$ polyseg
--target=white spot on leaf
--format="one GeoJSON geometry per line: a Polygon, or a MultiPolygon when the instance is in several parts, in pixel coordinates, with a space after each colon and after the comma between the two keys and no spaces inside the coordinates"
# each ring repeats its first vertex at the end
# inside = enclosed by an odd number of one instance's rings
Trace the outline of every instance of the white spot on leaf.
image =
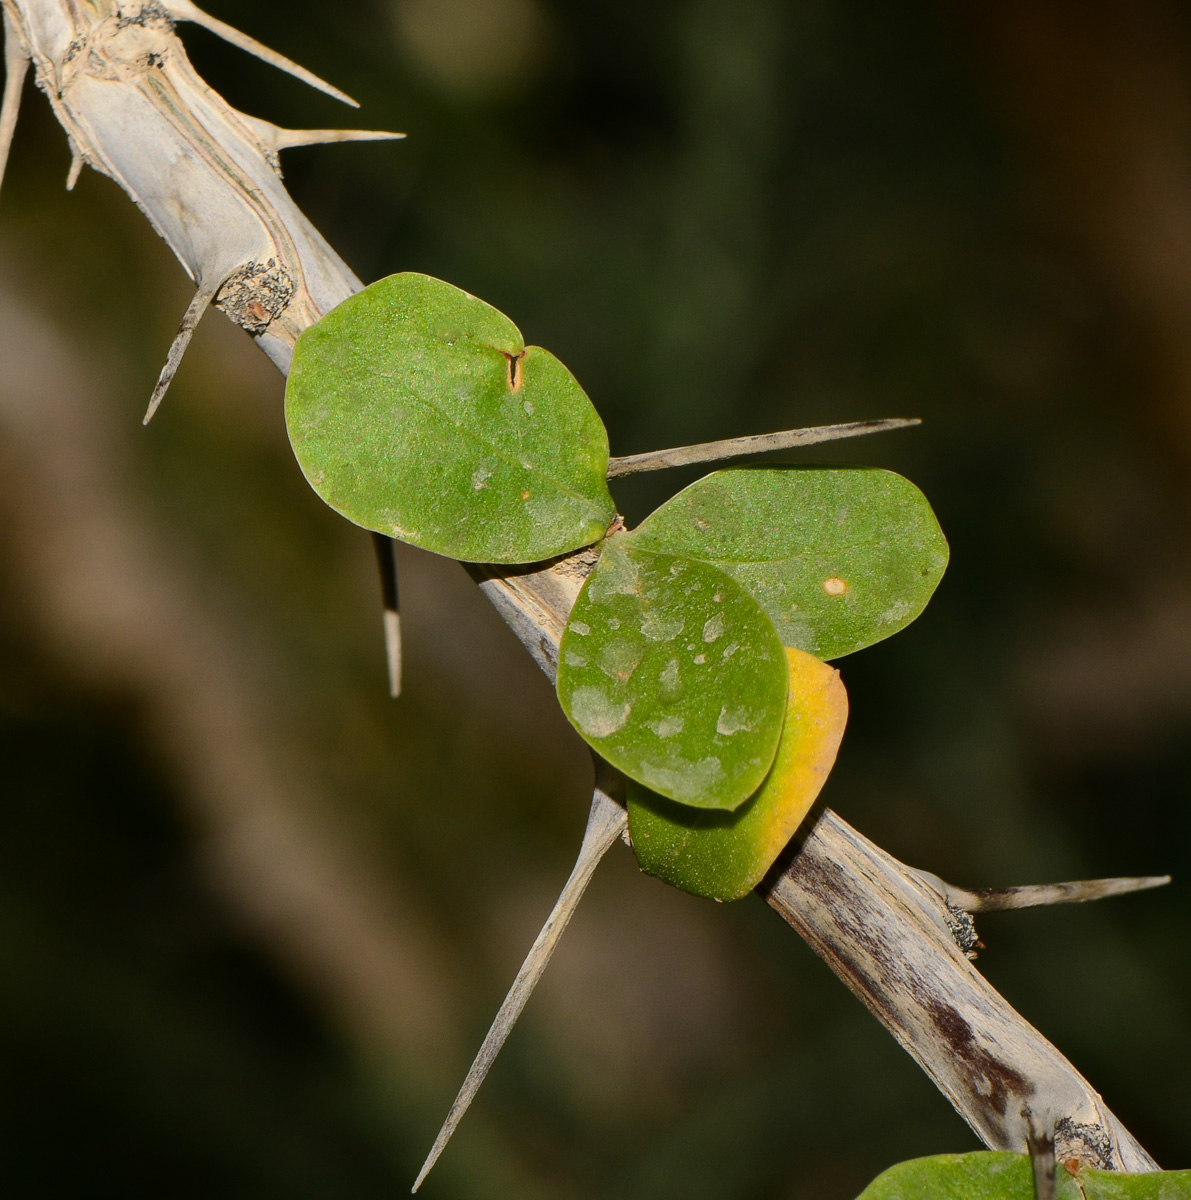
{"type": "Polygon", "coordinates": [[[622,682],[628,681],[640,662],[645,650],[644,646],[626,639],[615,639],[602,647],[598,655],[598,667],[607,675],[622,682]]]}
{"type": "Polygon", "coordinates": [[[724,769],[718,757],[709,756],[697,761],[692,761],[672,752],[668,761],[643,763],[641,769],[643,781],[649,786],[682,802],[696,801],[702,797],[724,777],[724,769]]]}
{"type": "Polygon", "coordinates": [[[729,736],[741,731],[753,731],[753,726],[751,715],[746,708],[740,707],[733,709],[724,706],[717,721],[717,732],[722,735],[729,736]]]}
{"type": "Polygon", "coordinates": [[[672,715],[668,715],[648,723],[648,727],[661,739],[666,739],[681,733],[685,725],[684,718],[672,715]]]}
{"type": "Polygon", "coordinates": [[[585,736],[596,739],[608,737],[622,729],[627,721],[631,708],[630,703],[614,701],[601,687],[587,686],[576,689],[571,698],[571,716],[585,736]]]}
{"type": "Polygon", "coordinates": [[[718,613],[706,621],[703,630],[703,641],[709,644],[715,641],[722,636],[725,630],[725,621],[722,613],[718,613]]]}
{"type": "Polygon", "coordinates": [[[650,608],[644,612],[640,626],[642,633],[651,640],[657,642],[671,641],[683,631],[683,621],[681,615],[656,608],[650,608]]]}

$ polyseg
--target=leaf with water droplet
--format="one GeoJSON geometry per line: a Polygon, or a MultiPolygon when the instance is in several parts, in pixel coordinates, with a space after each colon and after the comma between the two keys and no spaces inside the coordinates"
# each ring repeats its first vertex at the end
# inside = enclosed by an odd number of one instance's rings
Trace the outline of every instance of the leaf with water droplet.
{"type": "Polygon", "coordinates": [[[732,810],[756,790],[770,768],[780,736],[787,691],[787,672],[783,648],[766,614],[738,583],[708,564],[628,548],[621,533],[606,540],[600,558],[577,600],[560,646],[558,693],[561,705],[576,729],[600,755],[630,777],[682,805],[732,810]]]}
{"type": "Polygon", "coordinates": [[[719,470],[692,484],[654,512],[628,536],[631,547],[697,559],[717,566],[748,589],[770,616],[784,644],[831,660],[887,638],[915,619],[924,610],[948,563],[948,546],[927,500],[913,484],[895,473],[874,468],[761,466],[719,470]]]}
{"type": "Polygon", "coordinates": [[[759,883],[809,812],[833,766],[846,723],[848,710],[847,696],[838,671],[803,651],[787,648],[788,696],[782,735],[772,767],[758,791],[733,812],[698,810],[669,801],[635,782],[628,789],[629,826],[633,848],[642,871],[692,894],[722,901],[736,900],[748,894],[759,883]]]}
{"type": "Polygon", "coordinates": [[[516,326],[500,312],[449,283],[407,272],[381,280],[341,304],[299,338],[286,391],[286,420],[296,456],[312,488],[332,507],[357,524],[445,555],[469,561],[526,562],[552,557],[598,540],[616,516],[606,484],[608,453],[607,433],[585,393],[564,365],[546,350],[526,346],[516,326]]]}
{"type": "MultiPolygon", "coordinates": [[[[1028,1155],[1005,1152],[975,1152],[941,1155],[907,1161],[888,1169],[866,1188],[857,1200],[1035,1200],[1033,1165],[1028,1155]]],[[[1152,1172],[1132,1175],[1082,1168],[1074,1175],[1060,1163],[1055,1174],[1055,1200],[1191,1200],[1191,1171],[1152,1172]]]]}

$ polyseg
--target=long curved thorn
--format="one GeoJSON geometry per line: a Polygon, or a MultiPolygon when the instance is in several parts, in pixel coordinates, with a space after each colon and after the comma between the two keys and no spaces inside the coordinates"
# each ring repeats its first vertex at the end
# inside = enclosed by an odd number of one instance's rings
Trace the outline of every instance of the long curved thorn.
{"type": "Polygon", "coordinates": [[[164,0],[164,7],[171,17],[178,21],[188,21],[199,25],[222,39],[273,66],[292,75],[313,87],[357,109],[360,105],[348,95],[288,58],[269,48],[250,36],[206,13],[189,0],[164,0]]]}
{"type": "Polygon", "coordinates": [[[742,457],[915,426],[922,424],[920,419],[891,418],[806,428],[698,444],[610,459],[607,478],[614,478],[642,472],[742,457]]]}
{"type": "Polygon", "coordinates": [[[1059,904],[1081,903],[1164,886],[1171,882],[1171,876],[1143,877],[1123,877],[1003,888],[963,889],[947,883],[931,873],[919,871],[919,875],[953,907],[969,913],[1004,911],[1059,904]]]}
{"type": "Polygon", "coordinates": [[[212,286],[200,286],[186,311],[174,339],[154,390],[143,421],[144,426],[151,421],[170,386],[198,324],[222,284],[222,279],[219,284],[212,286]]]}
{"type": "Polygon", "coordinates": [[[6,75],[2,101],[0,105],[0,186],[2,186],[8,159],[18,118],[23,88],[30,65],[30,59],[23,41],[14,23],[5,9],[3,21],[5,40],[5,61],[6,75]]]}
{"type": "Polygon", "coordinates": [[[587,826],[576,863],[555,905],[516,976],[475,1058],[411,1191],[416,1193],[442,1153],[477,1092],[545,969],[600,860],[626,828],[627,815],[621,798],[625,782],[618,772],[596,759],[597,780],[587,826]]]}

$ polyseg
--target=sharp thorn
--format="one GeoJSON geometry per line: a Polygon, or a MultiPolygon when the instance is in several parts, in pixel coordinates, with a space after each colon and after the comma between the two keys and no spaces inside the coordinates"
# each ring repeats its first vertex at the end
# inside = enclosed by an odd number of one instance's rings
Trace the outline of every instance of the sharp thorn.
{"type": "Polygon", "coordinates": [[[238,111],[237,117],[247,125],[260,144],[266,155],[276,155],[282,150],[308,145],[365,141],[394,140],[404,139],[407,135],[398,132],[344,129],[290,130],[238,111]]]}
{"type": "Polygon", "coordinates": [[[952,906],[969,913],[982,913],[1013,910],[1050,905],[1087,902],[1164,886],[1171,882],[1171,876],[1139,877],[1124,877],[1002,888],[965,889],[954,886],[927,872],[918,871],[919,875],[952,906]]]}
{"type": "Polygon", "coordinates": [[[313,87],[357,109],[360,105],[348,95],[288,58],[269,48],[250,36],[206,13],[189,0],[165,0],[164,6],[174,20],[191,22],[201,26],[222,39],[273,66],[292,75],[313,87]]]}
{"type": "Polygon", "coordinates": [[[403,133],[384,131],[327,129],[329,130],[297,130],[277,129],[276,148],[280,150],[308,145],[404,139],[407,135],[403,133]]]}
{"type": "Polygon", "coordinates": [[[380,574],[383,606],[383,619],[388,677],[391,697],[395,699],[400,696],[402,685],[402,642],[398,582],[394,540],[382,534],[374,532],[372,536],[380,574]]]}
{"type": "Polygon", "coordinates": [[[1055,1200],[1056,1192],[1056,1161],[1053,1128],[1048,1133],[1039,1130],[1031,1113],[1029,1118],[1030,1133],[1026,1142],[1032,1163],[1035,1200],[1055,1200]]]}
{"type": "Polygon", "coordinates": [[[153,393],[142,424],[148,425],[159,407],[176,373],[197,326],[221,284],[214,287],[200,287],[187,309],[171,346],[153,393]]]}
{"type": "Polygon", "coordinates": [[[642,472],[756,455],[771,451],[784,450],[820,443],[921,425],[920,419],[895,418],[846,423],[779,432],[698,444],[610,459],[607,475],[609,479],[642,472]]]}
{"type": "Polygon", "coordinates": [[[3,98],[0,102],[0,186],[2,186],[8,159],[17,123],[24,85],[30,65],[29,55],[17,28],[5,8],[3,19],[5,39],[5,63],[6,73],[3,98]]]}
{"type": "Polygon", "coordinates": [[[596,759],[597,780],[588,822],[577,861],[555,905],[521,967],[473,1062],[411,1191],[416,1193],[442,1153],[477,1092],[545,969],[600,860],[626,827],[627,817],[623,804],[623,777],[596,759]]]}

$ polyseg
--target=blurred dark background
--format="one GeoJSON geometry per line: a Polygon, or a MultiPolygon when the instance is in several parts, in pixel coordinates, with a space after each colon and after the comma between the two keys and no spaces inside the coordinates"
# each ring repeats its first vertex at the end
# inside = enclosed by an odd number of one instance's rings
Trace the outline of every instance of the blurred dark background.
{"type": "MultiPolygon", "coordinates": [[[[411,268],[444,277],[493,302],[572,367],[608,422],[614,454],[824,421],[917,414],[925,426],[812,457],[892,466],[933,500],[953,549],[951,568],[927,614],[905,634],[842,663],[854,716],[826,801],[899,858],[969,886],[1171,871],[1172,888],[1090,907],[985,917],[980,969],[1081,1068],[1164,1167],[1191,1167],[1188,786],[1191,745],[1191,36],[1185,7],[1152,0],[871,4],[853,0],[367,0],[359,4],[210,0],[209,8],[355,94],[359,117],[191,27],[185,39],[202,74],[238,108],[290,126],[354,123],[409,132],[407,143],[297,150],[284,163],[295,196],[364,280],[411,268]]],[[[30,88],[0,206],[0,1180],[5,1197],[368,1199],[405,1192],[510,977],[566,874],[584,822],[591,768],[541,676],[453,563],[403,552],[408,692],[386,699],[371,547],[306,489],[284,438],[280,379],[247,338],[216,314],[206,320],[159,417],[146,432],[138,421],[190,290],[181,270],[115,185],[86,171],[72,196],[63,190],[70,152],[43,99],[30,88]]],[[[787,927],[756,900],[714,907],[642,878],[625,850],[610,855],[523,1022],[424,1193],[431,1200],[847,1200],[894,1160],[976,1144],[930,1083],[787,927]]],[[[666,472],[617,489],[631,520],[689,480],[666,472]]]]}

